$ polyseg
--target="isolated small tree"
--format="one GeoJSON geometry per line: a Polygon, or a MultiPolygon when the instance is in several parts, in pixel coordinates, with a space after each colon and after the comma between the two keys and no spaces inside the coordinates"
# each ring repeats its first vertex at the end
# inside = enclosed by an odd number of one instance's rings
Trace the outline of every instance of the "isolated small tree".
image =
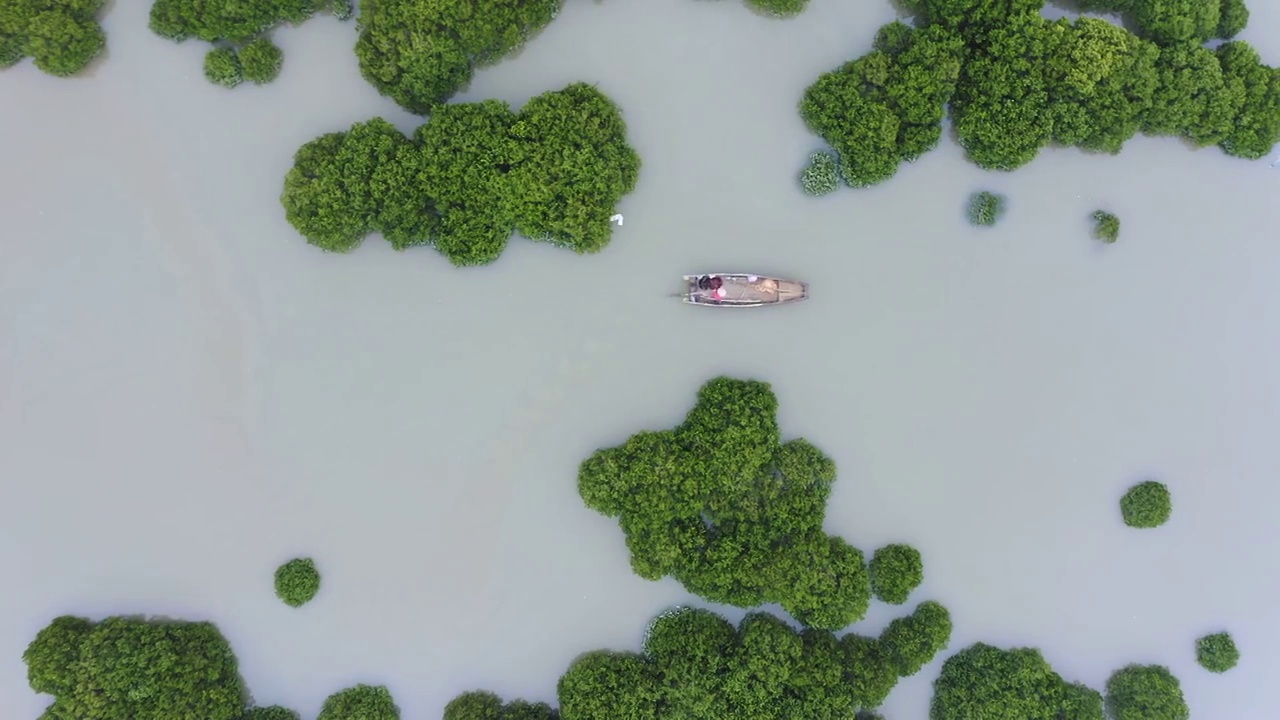
{"type": "Polygon", "coordinates": [[[809,161],[799,177],[801,188],[807,195],[820,196],[828,194],[836,190],[839,184],[839,165],[835,156],[827,152],[814,152],[809,157],[809,161]]]}
{"type": "Polygon", "coordinates": [[[263,37],[254,40],[243,47],[239,52],[239,58],[243,71],[244,79],[257,84],[264,84],[272,81],[277,77],[281,69],[283,58],[283,51],[267,38],[263,37]]]}
{"type": "Polygon", "coordinates": [[[799,14],[807,7],[809,0],[746,0],[748,5],[766,14],[778,17],[790,17],[799,14]]]}
{"type": "Polygon", "coordinates": [[[993,226],[1002,216],[1005,209],[1005,200],[1004,196],[986,191],[982,191],[971,195],[968,210],[969,221],[975,226],[993,226]]]}
{"type": "Polygon", "coordinates": [[[1182,693],[1178,679],[1164,666],[1133,664],[1125,667],[1113,673],[1106,685],[1106,708],[1112,720],[1189,720],[1190,713],[1182,693]]]}
{"type": "Polygon", "coordinates": [[[1166,522],[1171,514],[1171,496],[1166,486],[1156,481],[1149,480],[1137,484],[1130,488],[1121,499],[1120,504],[1121,513],[1126,525],[1137,528],[1154,528],[1166,522]]]}
{"type": "Polygon", "coordinates": [[[903,544],[891,544],[880,548],[874,554],[869,566],[872,591],[879,600],[892,604],[904,604],[909,595],[923,580],[923,563],[919,552],[913,547],[903,544]]]}
{"type": "Polygon", "coordinates": [[[399,720],[400,712],[389,691],[385,686],[372,686],[360,684],[331,695],[326,699],[316,720],[399,720]]]}
{"type": "Polygon", "coordinates": [[[1120,228],[1120,222],[1118,217],[1111,213],[1101,210],[1097,210],[1092,215],[1094,222],[1094,237],[1103,242],[1109,244],[1116,242],[1120,228]]]}
{"type": "Polygon", "coordinates": [[[1197,659],[1200,665],[1211,672],[1222,673],[1235,667],[1239,660],[1240,654],[1231,635],[1227,632],[1220,632],[1199,638],[1196,645],[1197,659]]]}
{"type": "Polygon", "coordinates": [[[281,565],[275,572],[275,588],[277,596],[289,606],[298,607],[311,600],[318,592],[320,585],[320,576],[311,558],[296,558],[281,565]]]}
{"type": "Polygon", "coordinates": [[[232,88],[240,84],[244,78],[243,70],[239,57],[234,49],[225,47],[211,49],[206,55],[204,62],[204,74],[207,80],[222,87],[232,88]]]}

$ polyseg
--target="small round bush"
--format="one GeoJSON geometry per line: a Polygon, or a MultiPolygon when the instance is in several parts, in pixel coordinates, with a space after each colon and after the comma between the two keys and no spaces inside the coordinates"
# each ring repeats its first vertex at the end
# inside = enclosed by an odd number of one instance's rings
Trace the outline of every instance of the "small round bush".
{"type": "Polygon", "coordinates": [[[874,554],[869,566],[872,591],[879,600],[892,604],[904,604],[909,595],[923,580],[923,565],[920,553],[911,546],[903,544],[891,544],[880,548],[874,554]]]}
{"type": "Polygon", "coordinates": [[[243,81],[243,71],[240,60],[234,49],[228,48],[214,48],[206,54],[204,62],[204,74],[207,80],[215,84],[230,88],[235,87],[243,81]]]}
{"type": "Polygon", "coordinates": [[[1227,631],[1203,636],[1196,641],[1197,660],[1202,667],[1214,673],[1222,673],[1235,667],[1239,660],[1240,654],[1231,636],[1227,631]]]}
{"type": "Polygon", "coordinates": [[[266,38],[259,38],[244,46],[239,52],[239,57],[244,79],[257,84],[263,84],[273,81],[278,75],[282,66],[283,54],[281,49],[266,38]]]}
{"type": "Polygon", "coordinates": [[[341,21],[349,20],[354,13],[354,0],[333,0],[331,4],[331,11],[334,17],[341,21]]]}
{"type": "Polygon", "coordinates": [[[746,0],[749,5],[762,13],[779,17],[789,17],[801,13],[806,7],[810,0],[746,0]]]}
{"type": "Polygon", "coordinates": [[[1189,720],[1189,710],[1182,693],[1178,679],[1163,665],[1128,665],[1112,674],[1106,685],[1106,708],[1112,720],[1189,720]]]}
{"type": "Polygon", "coordinates": [[[295,558],[280,566],[275,572],[275,588],[277,596],[284,602],[292,607],[298,607],[309,601],[317,594],[320,584],[320,576],[311,558],[295,558]]]}
{"type": "Polygon", "coordinates": [[[814,196],[820,196],[828,194],[836,190],[839,184],[839,173],[838,162],[833,154],[825,152],[815,152],[810,155],[808,164],[800,175],[800,185],[806,194],[814,196]]]}
{"type": "Polygon", "coordinates": [[[984,191],[973,194],[970,198],[968,213],[969,221],[975,226],[990,226],[995,224],[1004,213],[1005,205],[1005,200],[1004,196],[984,191]]]}
{"type": "Polygon", "coordinates": [[[1096,210],[1092,216],[1095,224],[1094,229],[1094,237],[1102,242],[1110,244],[1116,242],[1120,229],[1120,222],[1117,216],[1111,213],[1101,210],[1096,210]]]}
{"type": "Polygon", "coordinates": [[[1131,487],[1120,500],[1120,508],[1125,524],[1135,528],[1153,528],[1161,525],[1167,521],[1171,513],[1171,496],[1166,486],[1156,481],[1148,480],[1131,487]]]}

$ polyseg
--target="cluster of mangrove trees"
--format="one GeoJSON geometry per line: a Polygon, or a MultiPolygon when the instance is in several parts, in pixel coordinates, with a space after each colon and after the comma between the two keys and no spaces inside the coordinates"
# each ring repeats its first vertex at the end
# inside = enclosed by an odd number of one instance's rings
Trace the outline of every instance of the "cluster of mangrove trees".
{"type": "Polygon", "coordinates": [[[938,144],[944,112],[949,110],[955,132],[969,159],[985,169],[1013,170],[1031,161],[1050,143],[1115,154],[1135,134],[1180,136],[1199,146],[1218,145],[1231,156],[1259,159],[1280,139],[1280,69],[1265,66],[1254,49],[1241,41],[1226,41],[1213,50],[1204,45],[1209,39],[1234,36],[1248,19],[1240,0],[1088,0],[1087,8],[1127,12],[1138,30],[1137,34],[1096,17],[1050,20],[1040,14],[1045,0],[902,0],[917,26],[896,21],[878,30],[872,52],[821,76],[804,94],[799,109],[808,126],[838,153],[842,180],[854,188],[876,184],[893,176],[902,161],[913,161],[938,144]]]}
{"type": "MultiPolygon", "coordinates": [[[[620,446],[598,450],[579,467],[578,490],[587,507],[617,519],[625,535],[634,572],[649,580],[672,576],[691,592],[710,601],[746,607],[775,602],[806,626],[834,630],[850,625],[865,616],[872,593],[865,555],[840,537],[828,535],[823,528],[827,499],[836,476],[835,462],[802,438],[782,443],[776,417],[778,403],[768,383],[720,377],[705,383],[683,423],[671,430],[638,432],[620,446]]],[[[896,595],[919,581],[898,581],[883,574],[877,581],[896,595]]],[[[906,565],[883,565],[888,573],[906,565]]]]}
{"type": "Polygon", "coordinates": [[[280,24],[300,24],[318,12],[326,11],[345,21],[353,12],[353,0],[255,0],[249,3],[238,0],[155,0],[150,13],[150,28],[159,36],[178,42],[193,38],[215,45],[205,57],[204,74],[209,81],[227,87],[233,87],[246,79],[258,84],[269,82],[278,75],[283,59],[283,52],[269,40],[269,33],[280,24]]]}
{"type": "Polygon", "coordinates": [[[517,113],[498,100],[441,105],[409,139],[382,118],[355,124],[349,131],[326,134],[300,147],[286,177],[281,200],[290,223],[312,244],[334,253],[351,251],[371,232],[379,232],[397,249],[423,245],[434,247],[456,265],[479,265],[496,261],[513,233],[587,253],[601,250],[611,239],[613,206],[636,184],[641,161],[627,141],[625,124],[615,103],[592,86],[579,83],[534,97],[517,113]]]}
{"type": "MultiPolygon", "coordinates": [[[[564,720],[655,720],[659,718],[790,720],[838,720],[852,717],[856,711],[878,707],[901,678],[915,673],[949,644],[951,621],[944,607],[929,601],[919,604],[912,614],[893,620],[878,638],[808,629],[798,631],[768,613],[748,613],[737,627],[710,610],[683,608],[660,615],[651,624],[640,653],[600,651],[585,654],[574,661],[557,683],[558,716],[564,720]]],[[[506,703],[490,692],[474,691],[460,695],[446,706],[443,720],[509,720],[513,705],[523,710],[519,718],[550,720],[556,711],[544,704],[506,703]]]]}
{"type": "Polygon", "coordinates": [[[89,64],[105,48],[105,35],[96,18],[106,0],[6,0],[0,3],[0,68],[7,68],[30,56],[37,68],[51,75],[63,77],[76,73],[89,64]]]}

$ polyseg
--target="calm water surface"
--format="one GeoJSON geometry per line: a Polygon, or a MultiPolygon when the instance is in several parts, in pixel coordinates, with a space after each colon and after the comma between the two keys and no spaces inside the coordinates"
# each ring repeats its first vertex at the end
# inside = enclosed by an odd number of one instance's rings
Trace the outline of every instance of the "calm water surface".
{"type": "MultiPolygon", "coordinates": [[[[286,223],[277,198],[294,149],[314,136],[381,114],[408,132],[417,122],[361,81],[353,54],[354,26],[325,17],[277,34],[287,62],[276,84],[223,91],[200,77],[204,45],[167,43],[146,30],[146,2],[118,2],[105,18],[110,56],[86,79],[52,80],[26,64],[0,74],[0,251],[0,712],[34,718],[48,701],[27,690],[20,652],[54,614],[150,613],[215,620],[232,641],[256,698],[314,715],[327,694],[356,682],[388,683],[409,720],[436,718],[447,699],[468,688],[553,701],[555,680],[577,654],[595,648],[635,649],[650,616],[687,596],[678,585],[633,577],[616,523],[584,509],[575,492],[576,465],[596,447],[681,420],[700,384],[720,372],[774,383],[785,435],[808,437],[840,465],[827,526],[868,550],[891,540],[915,543],[926,557],[927,583],[912,600],[936,598],[953,610],[956,650],[974,641],[1038,645],[1066,676],[1100,687],[1112,669],[1129,662],[1166,662],[1180,677],[1197,718],[1270,718],[1280,700],[1280,546],[1275,518],[1280,476],[1280,298],[1280,171],[1167,139],[1135,139],[1118,158],[1055,149],[1012,175],[980,172],[949,141],[883,186],[812,200],[797,192],[794,174],[818,141],[804,130],[794,104],[817,74],[865,52],[892,5],[818,0],[797,20],[767,21],[732,1],[571,2],[519,58],[482,72],[463,100],[497,97],[515,104],[578,79],[594,82],[620,103],[645,164],[639,188],[621,204],[626,221],[605,253],[584,257],[517,239],[495,266],[459,272],[429,249],[397,254],[376,237],[351,256],[329,256],[305,244],[286,223]],[[682,272],[739,268],[809,280],[814,298],[803,305],[737,314],[686,307],[668,297],[682,272]],[[1163,530],[1139,533],[1121,526],[1115,501],[1128,485],[1151,475],[1170,484],[1175,514],[1163,530]],[[297,612],[273,598],[271,571],[295,553],[315,556],[325,577],[321,596],[297,612]],[[1193,639],[1224,627],[1236,633],[1244,661],[1219,678],[1194,665],[1193,639]],[[970,229],[961,215],[967,193],[986,188],[1009,195],[1009,216],[996,229],[970,229]],[[1102,205],[1122,216],[1122,241],[1106,248],[1089,239],[1089,213],[1102,205]]],[[[891,718],[924,718],[938,661],[897,688],[885,709],[891,718]]],[[[1255,0],[1247,40],[1280,64],[1280,7],[1255,0]]],[[[896,613],[879,605],[858,629],[873,633],[896,613]]]]}

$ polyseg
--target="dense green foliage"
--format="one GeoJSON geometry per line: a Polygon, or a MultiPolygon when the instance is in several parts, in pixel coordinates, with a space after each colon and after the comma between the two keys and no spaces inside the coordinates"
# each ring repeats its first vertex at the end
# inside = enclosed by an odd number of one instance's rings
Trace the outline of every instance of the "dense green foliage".
{"type": "Polygon", "coordinates": [[[372,686],[360,684],[335,693],[327,697],[316,720],[399,720],[400,712],[386,686],[372,686]]]}
{"type": "Polygon", "coordinates": [[[1222,673],[1235,667],[1239,661],[1240,653],[1231,635],[1227,631],[1204,636],[1198,639],[1196,645],[1197,660],[1202,667],[1214,673],[1222,673]]]}
{"type": "Polygon", "coordinates": [[[244,77],[243,69],[239,57],[234,49],[226,47],[218,47],[210,50],[206,53],[203,70],[206,79],[215,84],[230,88],[237,86],[243,81],[244,77]]]}
{"type": "Polygon", "coordinates": [[[493,63],[519,48],[558,14],[564,0],[504,0],[500,2],[477,3],[472,0],[363,0],[358,24],[361,32],[355,48],[362,75],[381,92],[412,112],[425,114],[467,86],[476,67],[493,63]]]}
{"type": "MultiPolygon", "coordinates": [[[[340,19],[348,18],[352,12],[351,0],[254,0],[248,3],[241,0],[154,0],[150,14],[150,28],[159,36],[179,42],[192,38],[211,43],[219,43],[219,48],[234,52],[238,46],[247,51],[252,47],[247,56],[242,53],[235,66],[244,65],[244,78],[260,84],[268,82],[278,74],[283,54],[266,36],[272,29],[281,24],[300,24],[318,12],[329,10],[340,19]]],[[[225,70],[226,60],[219,60],[220,65],[214,73],[210,69],[210,58],[206,55],[205,76],[212,82],[230,87],[240,83],[225,81],[232,76],[225,70]]]]}
{"type": "Polygon", "coordinates": [[[95,624],[85,619],[60,616],[36,636],[23,655],[32,689],[54,695],[54,702],[42,717],[46,720],[169,720],[197,716],[203,720],[239,720],[245,708],[246,693],[231,649],[216,627],[209,623],[153,621],[126,617],[111,617],[95,624]]]}
{"type": "Polygon", "coordinates": [[[627,540],[633,570],[645,579],[675,578],[691,592],[711,601],[745,607],[776,602],[806,626],[828,629],[841,628],[863,618],[870,600],[869,580],[862,552],[823,530],[826,501],[835,478],[835,464],[817,448],[800,438],[782,444],[776,418],[777,401],[767,383],[721,378],[709,381],[699,391],[696,405],[676,429],[637,433],[620,446],[599,450],[580,465],[578,491],[588,507],[618,520],[627,540]]]}
{"type": "Polygon", "coordinates": [[[788,17],[800,14],[807,6],[810,0],[746,0],[747,4],[753,8],[766,14],[781,17],[788,17]]]}
{"type": "Polygon", "coordinates": [[[266,707],[258,707],[252,708],[246,711],[240,720],[301,720],[300,716],[297,712],[281,706],[268,706],[266,707]]]}
{"type": "Polygon", "coordinates": [[[280,599],[291,607],[299,607],[314,598],[320,587],[320,576],[311,558],[295,558],[279,566],[274,575],[275,592],[280,599]]]}
{"type": "MultiPolygon", "coordinates": [[[[841,637],[816,629],[795,630],[776,617],[763,613],[748,613],[737,627],[710,610],[681,608],[658,615],[646,632],[642,654],[600,651],[585,654],[573,662],[558,682],[559,717],[565,720],[737,720],[744,717],[756,720],[837,720],[880,705],[898,681],[900,669],[915,672],[948,644],[951,625],[945,609],[933,602],[922,603],[912,615],[899,619],[878,639],[851,634],[841,637]]],[[[493,693],[475,691],[461,694],[446,706],[443,720],[551,720],[557,713],[546,705],[517,702],[505,704],[493,693]]]]}
{"type": "Polygon", "coordinates": [[[239,50],[239,58],[243,71],[244,78],[256,84],[264,84],[273,80],[278,76],[281,69],[283,58],[283,51],[267,38],[263,37],[253,40],[239,50]]]}
{"type": "Polygon", "coordinates": [[[39,69],[51,75],[65,77],[80,71],[105,48],[105,34],[97,21],[97,16],[106,0],[9,0],[0,4],[0,68],[10,67],[29,55],[39,69]]]}
{"type": "Polygon", "coordinates": [[[938,144],[945,105],[952,94],[962,65],[963,43],[959,35],[938,25],[917,30],[897,21],[879,30],[873,52],[822,76],[804,93],[799,112],[811,130],[827,141],[838,152],[842,176],[850,186],[862,188],[891,178],[902,161],[912,161],[938,144]]]}
{"type": "Polygon", "coordinates": [[[913,160],[936,145],[944,112],[948,107],[956,134],[971,161],[986,169],[1013,170],[1033,160],[1050,143],[1115,154],[1135,133],[1182,136],[1199,145],[1218,144],[1230,155],[1251,159],[1263,157],[1280,138],[1280,69],[1265,66],[1251,46],[1233,40],[1212,51],[1200,43],[1213,36],[1230,37],[1242,29],[1249,16],[1241,0],[1085,0],[1085,9],[1124,11],[1142,31],[1140,36],[1097,17],[1049,20],[1040,14],[1044,0],[902,0],[907,10],[916,16],[917,30],[897,21],[879,29],[872,52],[821,76],[805,92],[799,111],[810,128],[837,151],[845,179],[856,188],[890,179],[902,160],[913,160]]]}
{"type": "Polygon", "coordinates": [[[1171,513],[1171,496],[1166,486],[1156,481],[1149,480],[1137,484],[1130,488],[1120,500],[1120,506],[1122,517],[1126,525],[1137,528],[1154,528],[1167,521],[1171,513]]]}
{"type": "Polygon", "coordinates": [[[979,226],[992,226],[1004,215],[1006,201],[1004,196],[986,191],[971,194],[967,212],[968,217],[971,224],[979,226]]]}
{"type": "Polygon", "coordinates": [[[1120,222],[1118,217],[1111,213],[1101,210],[1097,210],[1092,215],[1094,222],[1094,237],[1108,244],[1115,243],[1118,238],[1120,227],[1120,222]]]}
{"type": "Polygon", "coordinates": [[[626,140],[626,126],[617,107],[594,87],[580,83],[535,97],[517,114],[500,101],[442,105],[410,140],[382,118],[355,124],[349,131],[325,134],[301,147],[285,180],[281,201],[291,224],[312,244],[335,253],[353,250],[370,232],[380,232],[396,249],[429,244],[458,266],[487,264],[497,259],[513,232],[585,253],[597,252],[610,242],[613,207],[637,182],[640,160],[626,140]]]}
{"type": "Polygon", "coordinates": [[[802,188],[805,193],[814,196],[820,196],[828,194],[836,190],[840,181],[838,161],[831,153],[823,152],[816,152],[811,154],[807,165],[802,172],[799,179],[802,188]]]}
{"type": "Polygon", "coordinates": [[[1106,708],[1111,720],[1188,720],[1190,713],[1182,693],[1179,681],[1164,666],[1150,665],[1129,665],[1113,673],[1106,685],[1106,708]]]}
{"type": "Polygon", "coordinates": [[[876,598],[886,603],[897,604],[904,604],[911,592],[923,582],[923,562],[919,551],[909,545],[901,544],[890,544],[876,550],[869,565],[871,588],[876,598]]]}
{"type": "Polygon", "coordinates": [[[947,659],[935,684],[929,720],[1104,720],[1103,698],[1099,693],[1082,685],[1068,683],[1045,661],[1038,650],[1027,648],[1005,650],[978,642],[947,659]]]}

